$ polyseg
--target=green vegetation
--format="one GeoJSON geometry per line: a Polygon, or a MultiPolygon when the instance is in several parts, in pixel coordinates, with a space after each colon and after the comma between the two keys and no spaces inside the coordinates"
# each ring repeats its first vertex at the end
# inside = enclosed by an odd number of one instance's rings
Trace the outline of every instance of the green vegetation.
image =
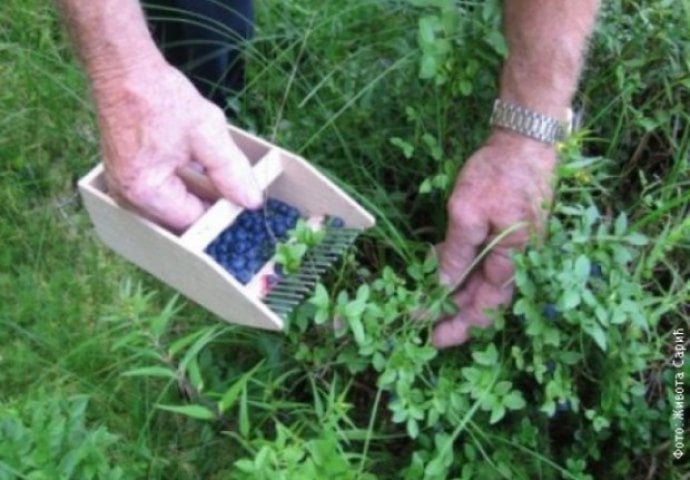
{"type": "MultiPolygon", "coordinates": [[[[684,458],[675,460],[674,383],[678,370],[671,363],[675,329],[690,330],[690,5],[686,2],[623,0],[605,2],[578,99],[586,111],[584,130],[562,147],[558,189],[546,242],[518,255],[514,306],[496,316],[494,328],[477,333],[469,345],[439,353],[427,344],[429,323],[417,320],[422,313],[434,319],[451,310],[445,290],[437,285],[435,259],[426,257],[429,245],[443,239],[444,205],[457,169],[487,134],[486,118],[496,91],[495,77],[506,47],[498,31],[500,3],[430,0],[258,2],[258,35],[249,47],[250,69],[248,91],[234,101],[241,111],[239,124],[311,159],[377,215],[378,223],[292,318],[286,335],[227,326],[111,253],[97,241],[75,191],[75,180],[98,160],[98,137],[85,83],[49,1],[5,0],[0,6],[0,479],[411,479],[611,479],[684,478],[690,452],[687,416],[684,458]]],[[[690,401],[690,361],[684,361],[685,405],[690,401]]]]}

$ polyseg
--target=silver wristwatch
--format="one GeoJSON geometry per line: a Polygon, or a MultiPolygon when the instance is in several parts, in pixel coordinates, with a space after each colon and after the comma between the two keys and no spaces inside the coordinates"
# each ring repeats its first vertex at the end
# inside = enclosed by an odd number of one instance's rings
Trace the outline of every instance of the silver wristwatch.
{"type": "Polygon", "coordinates": [[[530,110],[520,105],[499,99],[495,99],[490,121],[490,125],[506,129],[551,145],[566,139],[573,129],[573,116],[571,108],[567,110],[567,118],[563,120],[556,119],[535,111],[530,110]]]}

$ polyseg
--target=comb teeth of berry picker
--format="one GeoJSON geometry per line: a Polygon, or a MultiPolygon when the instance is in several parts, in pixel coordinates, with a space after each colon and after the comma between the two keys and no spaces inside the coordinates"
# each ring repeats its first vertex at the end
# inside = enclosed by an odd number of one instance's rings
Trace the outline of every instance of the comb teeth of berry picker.
{"type": "Polygon", "coordinates": [[[311,293],[319,280],[343,255],[354,242],[362,230],[351,228],[340,228],[332,226],[326,226],[326,233],[321,243],[309,250],[302,261],[299,272],[282,277],[264,298],[263,302],[274,312],[283,318],[287,318],[295,308],[302,304],[307,296],[311,293]]]}

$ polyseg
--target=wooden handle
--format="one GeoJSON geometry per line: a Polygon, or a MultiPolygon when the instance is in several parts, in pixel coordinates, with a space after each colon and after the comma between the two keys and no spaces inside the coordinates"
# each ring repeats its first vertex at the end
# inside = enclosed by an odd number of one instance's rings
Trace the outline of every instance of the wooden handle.
{"type": "MultiPolygon", "coordinates": [[[[216,188],[211,180],[205,173],[202,166],[196,163],[192,165],[186,165],[176,171],[182,179],[191,193],[211,202],[215,201],[222,197],[220,193],[216,188]]],[[[263,192],[282,172],[282,165],[279,154],[276,150],[271,150],[252,167],[253,174],[259,187],[263,192]]]]}
{"type": "Polygon", "coordinates": [[[177,170],[177,174],[183,181],[191,193],[207,201],[213,201],[219,198],[221,195],[215,187],[210,179],[201,168],[190,165],[185,165],[185,166],[177,170]]]}

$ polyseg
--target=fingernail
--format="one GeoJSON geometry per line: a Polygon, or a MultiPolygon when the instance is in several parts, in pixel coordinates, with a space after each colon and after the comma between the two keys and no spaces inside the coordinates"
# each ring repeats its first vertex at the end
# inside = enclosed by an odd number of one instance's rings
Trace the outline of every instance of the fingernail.
{"type": "Polygon", "coordinates": [[[256,209],[260,207],[263,203],[263,196],[262,192],[259,188],[255,181],[252,181],[253,185],[249,186],[244,192],[243,197],[243,202],[245,206],[250,209],[256,209]]]}

